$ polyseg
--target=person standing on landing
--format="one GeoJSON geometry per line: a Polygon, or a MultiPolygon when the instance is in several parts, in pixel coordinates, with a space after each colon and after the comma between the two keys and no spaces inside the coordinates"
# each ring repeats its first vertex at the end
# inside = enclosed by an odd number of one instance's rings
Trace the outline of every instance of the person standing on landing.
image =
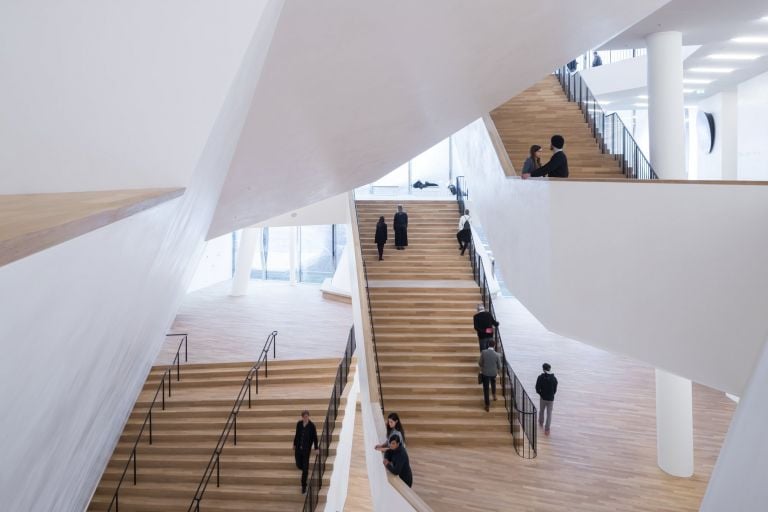
{"type": "Polygon", "coordinates": [[[495,350],[495,342],[492,338],[488,343],[488,347],[482,351],[479,359],[478,364],[481,369],[483,390],[485,407],[487,413],[490,407],[489,391],[489,387],[492,387],[493,400],[497,401],[496,390],[496,378],[498,373],[502,368],[501,356],[495,350]]]}
{"type": "MultiPolygon", "coordinates": [[[[540,177],[547,176],[555,178],[568,178],[569,174],[567,159],[563,150],[565,141],[561,135],[553,135],[551,138],[551,144],[550,149],[554,152],[548,163],[536,169],[532,170],[530,177],[540,177]]],[[[524,179],[527,174],[523,174],[524,179]]]]}
{"type": "Polygon", "coordinates": [[[540,404],[538,421],[539,425],[544,427],[545,435],[549,435],[552,416],[553,404],[554,398],[557,391],[558,380],[551,371],[551,366],[547,363],[542,364],[543,372],[537,379],[535,388],[540,397],[540,404]],[[547,414],[545,423],[545,410],[547,414]]]}
{"type": "Polygon", "coordinates": [[[378,253],[378,257],[379,261],[383,260],[383,252],[384,246],[387,240],[387,226],[385,220],[381,215],[376,226],[375,237],[375,242],[377,246],[378,253]]]}
{"type": "Polygon", "coordinates": [[[302,419],[297,422],[293,445],[296,467],[302,470],[301,482],[302,490],[302,494],[306,493],[307,479],[312,445],[318,451],[318,440],[316,428],[313,422],[309,420],[309,411],[305,410],[301,414],[302,419]]]}
{"type": "Polygon", "coordinates": [[[481,352],[487,348],[489,341],[494,338],[494,328],[499,327],[499,322],[497,322],[491,313],[486,311],[483,304],[477,304],[476,308],[477,312],[473,318],[473,324],[478,336],[479,348],[481,352]]]}
{"type": "Polygon", "coordinates": [[[394,214],[393,226],[395,237],[395,248],[398,250],[404,250],[408,244],[407,235],[408,215],[404,212],[402,204],[397,206],[397,213],[394,214]]]}

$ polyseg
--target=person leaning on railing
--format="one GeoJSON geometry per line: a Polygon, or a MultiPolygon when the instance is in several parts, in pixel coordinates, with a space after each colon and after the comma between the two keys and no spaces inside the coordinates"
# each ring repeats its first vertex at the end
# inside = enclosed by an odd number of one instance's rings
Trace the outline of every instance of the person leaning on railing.
{"type": "Polygon", "coordinates": [[[382,452],[388,451],[389,447],[388,440],[394,435],[399,437],[401,446],[405,447],[405,432],[398,414],[394,412],[390,412],[387,418],[387,440],[383,443],[376,445],[375,449],[382,452]]]}
{"type": "Polygon", "coordinates": [[[396,475],[411,488],[413,483],[413,478],[408,455],[406,449],[400,442],[400,438],[396,435],[392,435],[389,439],[389,448],[385,453],[385,457],[383,463],[388,471],[396,475]]]}

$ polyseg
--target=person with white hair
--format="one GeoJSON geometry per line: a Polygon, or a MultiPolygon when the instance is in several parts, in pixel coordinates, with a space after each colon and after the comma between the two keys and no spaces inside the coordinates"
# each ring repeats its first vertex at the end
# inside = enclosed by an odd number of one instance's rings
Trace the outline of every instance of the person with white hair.
{"type": "Polygon", "coordinates": [[[478,336],[479,346],[481,352],[486,349],[490,340],[494,339],[494,329],[499,326],[499,324],[490,312],[486,311],[483,304],[476,304],[477,313],[473,317],[474,328],[476,331],[478,336]]]}

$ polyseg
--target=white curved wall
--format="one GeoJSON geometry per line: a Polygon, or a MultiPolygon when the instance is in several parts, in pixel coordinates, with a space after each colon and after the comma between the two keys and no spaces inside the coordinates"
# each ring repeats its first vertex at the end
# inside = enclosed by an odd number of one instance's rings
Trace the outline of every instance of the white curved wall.
{"type": "Polygon", "coordinates": [[[768,278],[768,240],[764,235],[768,218],[768,186],[746,185],[587,182],[505,179],[481,119],[454,136],[455,164],[467,177],[473,213],[479,216],[508,287],[546,327],[556,333],[635,358],[706,385],[740,395],[765,342],[768,278]]]}
{"type": "MultiPolygon", "coordinates": [[[[142,118],[146,105],[128,93],[122,97],[134,108],[122,118],[123,106],[115,105],[114,116],[89,110],[109,105],[110,90],[123,91],[131,85],[97,77],[124,73],[135,80],[156,78],[155,59],[142,53],[163,30],[165,43],[184,46],[197,23],[203,43],[219,14],[202,15],[205,10],[234,14],[228,7],[206,2],[191,3],[188,11],[178,3],[92,3],[93,13],[72,8],[72,1],[45,7],[4,3],[0,17],[3,30],[11,24],[11,40],[32,41],[28,58],[36,54],[35,36],[46,43],[52,53],[22,61],[24,46],[1,46],[3,63],[14,62],[30,81],[30,97],[42,103],[26,107],[55,126],[41,126],[38,142],[30,119],[10,140],[21,145],[10,146],[2,140],[2,165],[2,191],[48,190],[145,185],[155,178],[146,173],[156,170],[158,183],[183,179],[185,196],[96,230],[0,268],[0,430],[0,492],[3,510],[36,512],[84,510],[117,441],[194,271],[283,1],[251,2],[224,25],[216,24],[220,39],[241,44],[236,62],[223,55],[217,56],[229,65],[226,73],[206,78],[216,87],[204,90],[188,83],[189,90],[162,99],[173,104],[158,107],[161,117],[142,118]],[[202,114],[215,103],[213,114],[194,123],[173,142],[139,130],[144,123],[175,127],[179,119],[164,117],[195,105],[188,102],[198,93],[202,114]],[[41,79],[59,67],[56,60],[70,65],[69,73],[81,76],[76,88],[56,87],[58,81],[41,79]],[[160,148],[146,152],[138,149],[153,142],[168,143],[168,156],[160,148]],[[107,71],[99,58],[90,59],[93,54],[115,56],[107,71]],[[102,125],[103,118],[127,124],[124,128],[102,125]],[[89,36],[100,38],[89,48],[85,43],[89,36]],[[136,159],[123,158],[133,150],[136,159]],[[166,169],[167,158],[176,162],[166,169]],[[148,58],[146,74],[141,65],[148,58]]],[[[182,57],[176,63],[157,40],[172,85],[180,66],[195,64],[182,57]]],[[[24,111],[22,100],[10,105],[3,89],[3,113],[24,111]]],[[[0,115],[3,137],[17,118],[0,115]]],[[[18,77],[12,77],[10,90],[16,91],[18,77]]]]}

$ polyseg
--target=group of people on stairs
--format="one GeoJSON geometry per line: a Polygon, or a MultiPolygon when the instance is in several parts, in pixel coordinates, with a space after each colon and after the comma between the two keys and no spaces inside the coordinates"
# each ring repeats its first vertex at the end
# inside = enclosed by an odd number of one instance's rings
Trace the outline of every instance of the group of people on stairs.
{"type": "Polygon", "coordinates": [[[563,149],[565,142],[564,138],[560,135],[553,135],[551,138],[550,148],[554,153],[547,163],[542,165],[541,160],[541,155],[542,147],[538,145],[531,145],[529,152],[529,156],[525,161],[523,165],[521,176],[524,180],[530,177],[543,177],[547,176],[555,178],[568,178],[569,174],[567,159],[563,149]]]}
{"type": "MultiPolygon", "coordinates": [[[[489,387],[492,393],[493,401],[497,401],[496,388],[496,379],[499,371],[503,370],[501,355],[497,352],[494,336],[499,323],[490,312],[486,310],[484,304],[477,304],[476,308],[477,312],[473,318],[473,325],[478,337],[480,356],[478,362],[480,369],[477,380],[483,385],[484,403],[486,412],[490,411],[489,387]]],[[[544,429],[545,435],[549,435],[550,431],[554,398],[557,391],[558,380],[552,372],[550,363],[544,363],[542,367],[543,371],[537,378],[535,389],[540,398],[538,423],[544,429]]]]}
{"type": "Polygon", "coordinates": [[[388,415],[386,424],[387,432],[387,439],[384,443],[376,445],[375,449],[384,453],[383,463],[387,470],[398,477],[411,488],[413,484],[413,478],[408,455],[405,445],[405,433],[400,419],[397,413],[392,412],[388,415]]]}
{"type": "MultiPolygon", "coordinates": [[[[398,205],[393,221],[393,226],[395,238],[395,248],[398,250],[404,250],[408,245],[407,233],[408,219],[408,215],[404,210],[402,205],[398,205]]],[[[383,260],[383,254],[384,246],[388,238],[387,227],[384,216],[380,216],[376,226],[375,237],[375,242],[377,246],[379,261],[383,260]]]]}

